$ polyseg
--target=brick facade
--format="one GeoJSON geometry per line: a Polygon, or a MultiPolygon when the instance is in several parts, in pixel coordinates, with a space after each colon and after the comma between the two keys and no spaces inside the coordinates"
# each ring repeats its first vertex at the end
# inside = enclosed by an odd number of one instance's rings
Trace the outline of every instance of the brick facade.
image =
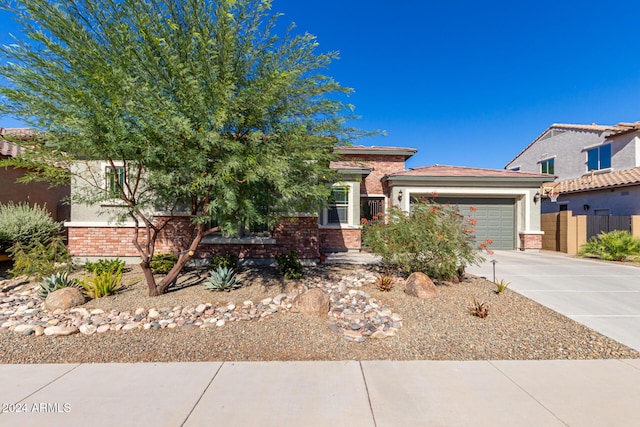
{"type": "Polygon", "coordinates": [[[520,245],[519,249],[523,251],[536,251],[542,249],[543,233],[520,233],[519,238],[520,236],[520,245]]]}
{"type": "MultiPolygon", "coordinates": [[[[220,253],[232,252],[237,254],[241,258],[273,258],[282,253],[296,249],[302,259],[317,259],[319,255],[319,239],[317,218],[313,217],[284,218],[275,228],[269,241],[275,243],[244,243],[200,244],[197,256],[204,258],[220,253]]],[[[133,243],[134,227],[82,227],[74,226],[68,228],[69,232],[68,246],[72,257],[135,257],[139,255],[133,243]]],[[[184,250],[188,247],[193,232],[188,217],[174,219],[168,223],[161,233],[156,243],[156,254],[169,253],[175,253],[184,250]]],[[[139,234],[140,241],[145,243],[144,229],[140,229],[139,234]]],[[[166,218],[155,218],[159,222],[166,218]]]]}
{"type": "Polygon", "coordinates": [[[323,228],[319,230],[321,252],[352,251],[361,249],[361,237],[362,229],[356,229],[323,228]]]}

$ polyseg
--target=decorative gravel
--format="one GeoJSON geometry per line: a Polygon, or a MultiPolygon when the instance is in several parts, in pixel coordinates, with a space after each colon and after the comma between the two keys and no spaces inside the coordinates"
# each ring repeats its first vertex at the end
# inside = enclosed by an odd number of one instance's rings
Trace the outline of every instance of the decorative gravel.
{"type": "Polygon", "coordinates": [[[116,295],[88,302],[78,309],[56,314],[45,312],[32,294],[37,284],[29,283],[16,286],[0,281],[0,324],[0,363],[53,363],[280,360],[489,360],[639,358],[639,353],[509,290],[498,296],[493,283],[470,275],[461,283],[443,283],[438,285],[438,297],[433,300],[420,300],[404,294],[404,280],[399,277],[393,291],[381,292],[373,285],[378,270],[375,266],[324,265],[305,268],[305,277],[300,280],[285,280],[271,267],[247,268],[239,275],[245,287],[230,292],[213,292],[203,289],[204,272],[195,270],[182,276],[177,289],[159,297],[149,298],[138,268],[134,265],[124,278],[125,288],[116,295]],[[326,318],[310,317],[293,311],[290,300],[299,292],[312,287],[321,287],[330,294],[332,301],[331,314],[326,318]],[[83,331],[69,336],[38,336],[32,331],[16,333],[15,326],[31,322],[35,324],[85,324],[83,331]],[[467,308],[474,298],[489,305],[489,316],[484,319],[473,316],[467,308]],[[109,325],[104,333],[96,333],[90,322],[98,315],[109,325]]]}

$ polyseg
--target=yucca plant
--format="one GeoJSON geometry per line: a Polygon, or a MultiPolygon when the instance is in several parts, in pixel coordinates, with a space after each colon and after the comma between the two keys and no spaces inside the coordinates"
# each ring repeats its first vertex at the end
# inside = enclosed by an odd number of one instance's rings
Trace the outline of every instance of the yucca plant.
{"type": "Polygon", "coordinates": [[[240,288],[242,285],[238,279],[234,270],[231,268],[222,266],[224,267],[219,267],[215,270],[210,270],[210,276],[205,283],[205,289],[215,291],[229,291],[240,288]]]}
{"type": "Polygon", "coordinates": [[[82,288],[81,284],[74,279],[73,278],[69,278],[67,272],[57,273],[43,279],[43,283],[40,283],[39,296],[42,300],[46,299],[49,293],[56,291],[56,290],[69,287],[82,288]]]}
{"type": "Polygon", "coordinates": [[[480,302],[474,297],[472,303],[468,306],[468,310],[474,315],[480,318],[486,318],[488,315],[489,310],[489,306],[488,304],[484,302],[480,302]]]}
{"type": "Polygon", "coordinates": [[[379,275],[376,280],[375,284],[378,289],[379,290],[385,292],[391,291],[395,284],[395,280],[392,275],[386,274],[384,275],[379,275]]]}
{"type": "Polygon", "coordinates": [[[114,294],[121,288],[123,275],[121,267],[114,271],[109,270],[101,272],[94,273],[92,277],[80,281],[81,284],[86,294],[91,298],[99,298],[114,294]]]}
{"type": "Polygon", "coordinates": [[[503,292],[507,289],[510,284],[510,282],[508,282],[503,279],[495,283],[497,287],[496,292],[498,295],[502,295],[503,292]]]}

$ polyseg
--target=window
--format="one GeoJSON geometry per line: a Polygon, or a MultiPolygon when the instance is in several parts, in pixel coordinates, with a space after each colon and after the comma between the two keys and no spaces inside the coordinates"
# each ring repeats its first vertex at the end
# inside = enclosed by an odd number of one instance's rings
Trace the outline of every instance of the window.
{"type": "Polygon", "coordinates": [[[545,174],[549,174],[553,175],[554,173],[554,159],[552,158],[540,162],[541,169],[541,173],[545,174]]]}
{"type": "Polygon", "coordinates": [[[124,184],[125,170],[123,166],[112,168],[114,167],[107,166],[105,170],[105,174],[106,188],[107,192],[114,197],[118,197],[120,192],[119,186],[124,188],[124,184]]]}
{"type": "Polygon", "coordinates": [[[611,167],[611,144],[606,144],[608,145],[603,145],[587,150],[587,163],[588,171],[595,170],[607,169],[611,167]]]}
{"type": "Polygon", "coordinates": [[[350,187],[332,187],[329,203],[327,209],[327,224],[348,224],[348,218],[349,196],[350,187]]]}

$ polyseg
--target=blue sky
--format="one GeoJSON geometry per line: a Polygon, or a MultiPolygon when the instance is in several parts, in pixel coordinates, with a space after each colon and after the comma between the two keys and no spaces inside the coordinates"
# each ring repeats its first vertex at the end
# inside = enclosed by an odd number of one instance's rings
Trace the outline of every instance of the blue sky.
{"type": "MultiPolygon", "coordinates": [[[[610,124],[640,120],[640,57],[637,53],[638,39],[636,18],[640,13],[640,2],[628,0],[616,1],[539,0],[534,2],[450,0],[446,1],[314,0],[274,0],[272,10],[285,13],[280,22],[283,26],[294,20],[300,30],[317,35],[320,52],[339,50],[340,58],[327,72],[343,85],[356,89],[347,102],[354,104],[361,119],[352,124],[361,128],[386,130],[388,136],[359,139],[358,144],[414,147],[420,151],[407,163],[408,167],[438,164],[501,168],[552,123],[610,124]]],[[[15,31],[6,13],[0,12],[0,43],[7,43],[9,31],[15,31]]],[[[0,119],[1,127],[20,126],[19,122],[0,119]]]]}

